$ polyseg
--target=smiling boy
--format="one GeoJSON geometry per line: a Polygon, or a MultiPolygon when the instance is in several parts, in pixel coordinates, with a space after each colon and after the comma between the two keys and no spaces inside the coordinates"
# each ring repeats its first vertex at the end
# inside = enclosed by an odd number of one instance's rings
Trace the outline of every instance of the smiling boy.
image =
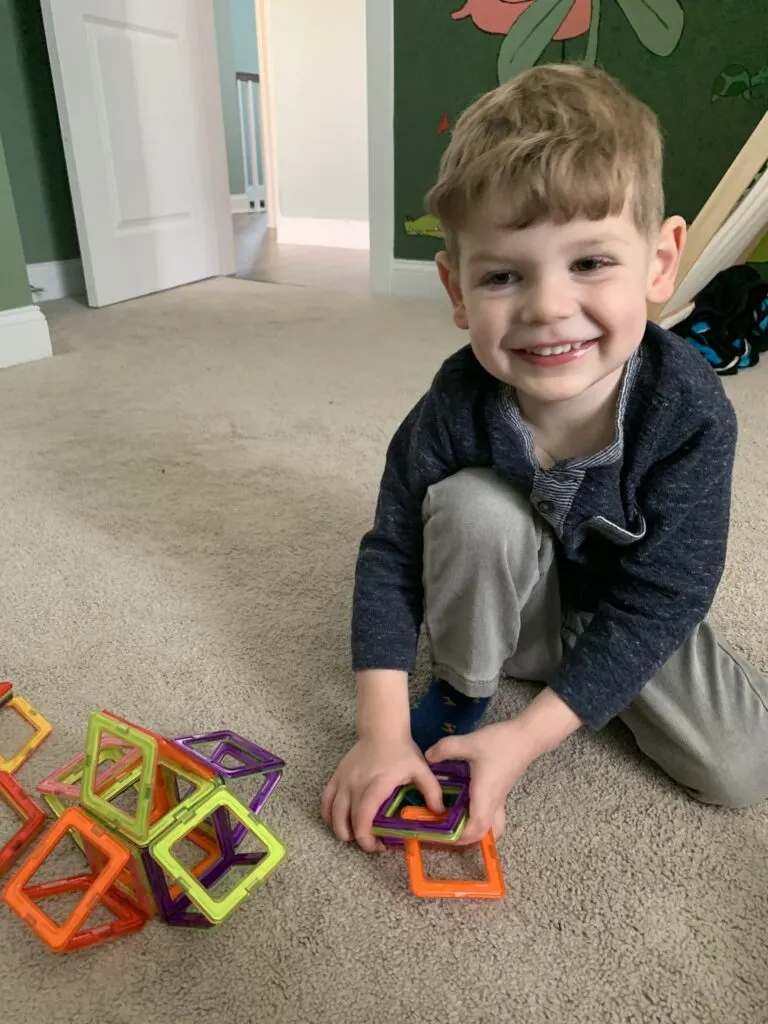
{"type": "Polygon", "coordinates": [[[395,785],[413,781],[436,811],[442,796],[427,763],[461,757],[471,765],[470,820],[462,841],[475,842],[490,828],[503,831],[505,798],[529,765],[583,726],[598,730],[618,716],[632,732],[639,748],[697,800],[737,808],[768,796],[768,686],[764,678],[716,635],[706,619],[724,569],[737,421],[719,380],[691,346],[647,321],[647,303],[664,304],[672,295],[686,231],[681,217],[664,218],[661,135],[655,115],[604,72],[574,65],[538,66],[478,100],[459,120],[427,205],[443,226],[447,249],[436,258],[457,327],[469,332],[470,344],[448,360],[390,443],[373,527],[362,541],[357,567],[353,619],[353,660],[358,682],[358,740],[323,793],[322,814],[340,838],[372,851],[383,848],[370,831],[374,813],[395,785]],[[519,717],[477,728],[501,679],[541,681],[542,689],[519,717]],[[435,680],[419,703],[409,710],[408,684],[423,623],[431,644],[435,680]]]}

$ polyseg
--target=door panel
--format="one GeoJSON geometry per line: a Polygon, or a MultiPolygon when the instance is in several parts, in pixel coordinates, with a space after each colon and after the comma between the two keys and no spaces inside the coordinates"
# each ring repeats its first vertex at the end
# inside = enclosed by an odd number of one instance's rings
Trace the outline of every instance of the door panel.
{"type": "Polygon", "coordinates": [[[216,59],[215,31],[210,0],[44,0],[43,7],[90,305],[101,306],[234,270],[234,250],[216,59]]]}

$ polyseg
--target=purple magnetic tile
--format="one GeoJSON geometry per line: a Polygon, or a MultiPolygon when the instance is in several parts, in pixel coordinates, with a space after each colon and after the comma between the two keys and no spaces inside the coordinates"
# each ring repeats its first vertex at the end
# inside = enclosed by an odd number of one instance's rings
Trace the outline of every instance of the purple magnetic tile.
{"type": "Polygon", "coordinates": [[[447,760],[430,765],[431,769],[439,778],[443,775],[449,776],[452,778],[469,779],[470,775],[470,767],[468,762],[460,760],[447,760]]]}
{"type": "Polygon", "coordinates": [[[236,778],[258,773],[262,773],[285,767],[285,762],[270,752],[230,730],[221,730],[209,733],[179,737],[172,741],[209,765],[225,778],[236,778]],[[243,767],[233,768],[222,767],[222,763],[227,753],[231,754],[242,762],[243,767]],[[219,746],[214,750],[213,756],[209,757],[198,749],[199,744],[218,742],[219,746]],[[222,742],[228,746],[222,753],[222,742]],[[254,765],[247,769],[246,765],[254,765]]]}
{"type": "MultiPolygon", "coordinates": [[[[176,738],[173,742],[205,763],[226,779],[231,780],[259,775],[264,777],[262,784],[248,805],[253,814],[260,814],[269,797],[281,779],[285,762],[273,754],[230,730],[221,730],[210,733],[176,738]],[[209,757],[197,749],[197,744],[214,742],[218,744],[209,757]],[[240,761],[240,767],[226,767],[223,763],[228,754],[240,761]]],[[[240,845],[247,834],[247,828],[238,821],[233,830],[233,841],[235,849],[240,845]]]]}
{"type": "MultiPolygon", "coordinates": [[[[205,929],[215,926],[200,913],[191,909],[192,902],[184,892],[172,899],[164,872],[151,855],[149,850],[144,850],[142,856],[145,869],[162,918],[171,926],[205,929]]],[[[236,854],[237,843],[226,808],[219,808],[213,815],[215,828],[222,855],[199,879],[201,885],[209,890],[235,866],[256,866],[265,856],[265,850],[250,854],[236,854]]]]}
{"type": "MultiPolygon", "coordinates": [[[[160,914],[167,922],[177,911],[181,901],[187,898],[183,895],[172,899],[164,872],[151,855],[148,848],[142,851],[142,860],[160,914]]],[[[229,816],[225,808],[220,808],[212,813],[217,839],[222,855],[216,863],[209,868],[209,872],[222,864],[231,864],[236,855],[229,816]]]]}
{"type": "MultiPolygon", "coordinates": [[[[387,817],[386,812],[403,788],[399,785],[381,805],[373,821],[373,826],[382,829],[396,828],[398,831],[423,833],[448,834],[454,831],[467,808],[469,796],[469,769],[465,762],[452,761],[435,764],[430,766],[442,787],[451,786],[459,789],[456,799],[443,820],[439,822],[422,822],[404,819],[398,815],[387,817]]],[[[382,837],[386,839],[399,840],[399,837],[382,837]]],[[[386,845],[400,845],[400,842],[391,842],[386,845]]]]}
{"type": "Polygon", "coordinates": [[[264,764],[229,741],[222,741],[215,749],[209,759],[211,764],[219,774],[228,779],[241,778],[262,773],[270,768],[265,769],[264,764]],[[225,760],[230,757],[239,763],[234,766],[226,765],[225,760]]]}
{"type": "MultiPolygon", "coordinates": [[[[456,760],[447,761],[431,764],[432,770],[443,786],[448,785],[461,786],[470,779],[470,770],[468,762],[456,760]]],[[[379,836],[384,845],[395,847],[404,846],[404,839],[394,836],[379,836]]],[[[383,807],[389,806],[392,801],[391,797],[383,807]]]]}
{"type": "MultiPolygon", "coordinates": [[[[261,851],[254,854],[235,855],[230,858],[222,858],[218,863],[214,865],[201,877],[200,882],[203,887],[210,889],[228,873],[235,866],[255,866],[262,860],[267,852],[261,851]]],[[[188,896],[184,895],[173,902],[178,905],[172,915],[165,918],[167,924],[174,927],[181,927],[205,929],[215,927],[203,914],[195,910],[190,910],[191,902],[188,896]]]]}
{"type": "MultiPolygon", "coordinates": [[[[282,769],[263,774],[264,782],[249,804],[249,809],[253,815],[259,815],[270,796],[278,784],[282,776],[282,769]]],[[[248,833],[246,826],[238,822],[232,833],[232,839],[235,849],[239,847],[248,833]]]]}
{"type": "Polygon", "coordinates": [[[164,872],[151,855],[150,851],[146,849],[141,852],[142,861],[145,873],[149,881],[151,890],[160,915],[166,922],[172,916],[175,906],[175,901],[171,896],[164,872]]]}

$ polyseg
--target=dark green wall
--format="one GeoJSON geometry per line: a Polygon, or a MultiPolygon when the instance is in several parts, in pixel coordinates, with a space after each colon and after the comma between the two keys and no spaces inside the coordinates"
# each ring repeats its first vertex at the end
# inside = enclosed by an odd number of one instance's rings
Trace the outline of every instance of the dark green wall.
{"type": "MultiPolygon", "coordinates": [[[[678,46],[668,57],[651,54],[639,40],[617,0],[602,0],[598,48],[598,65],[622,79],[629,88],[659,113],[667,140],[666,187],[668,210],[692,220],[768,106],[768,0],[680,0],[686,18],[678,46]],[[746,69],[733,87],[739,89],[749,74],[749,98],[740,95],[712,102],[713,86],[718,75],[727,65],[740,65],[746,69]]],[[[469,17],[453,20],[463,1],[395,0],[395,94],[396,201],[395,256],[404,259],[431,259],[441,243],[431,238],[407,236],[403,220],[422,215],[424,195],[433,182],[449,134],[437,132],[444,113],[453,125],[458,114],[476,97],[499,83],[498,56],[505,36],[482,32],[469,17]]],[[[582,37],[566,42],[551,43],[542,53],[541,62],[583,58],[588,38],[582,37]]],[[[647,0],[623,0],[626,6],[649,6],[647,0]]],[[[495,0],[474,0],[487,8],[495,0]]],[[[676,0],[653,0],[652,7],[676,0]]]]}
{"type": "Polygon", "coordinates": [[[0,138],[0,311],[31,305],[31,294],[26,272],[26,267],[4,154],[2,141],[0,138]]]}
{"type": "Polygon", "coordinates": [[[0,133],[4,141],[8,166],[27,264],[79,258],[79,249],[39,0],[0,0],[0,133]]]}

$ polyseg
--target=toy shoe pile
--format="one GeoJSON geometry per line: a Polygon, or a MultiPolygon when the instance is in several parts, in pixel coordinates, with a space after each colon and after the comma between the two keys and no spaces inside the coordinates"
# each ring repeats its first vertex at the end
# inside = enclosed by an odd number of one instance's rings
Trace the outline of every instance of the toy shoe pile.
{"type": "Polygon", "coordinates": [[[0,685],[0,715],[16,711],[36,730],[34,736],[10,759],[0,759],[0,797],[22,821],[22,827],[0,851],[0,878],[26,854],[5,885],[2,899],[49,948],[57,952],[72,952],[140,930],[156,914],[173,927],[211,928],[222,923],[270,876],[287,854],[284,846],[259,816],[281,778],[285,762],[230,730],[169,740],[103,710],[90,716],[85,752],[37,786],[56,820],[41,837],[47,823],[45,812],[12,776],[49,734],[52,727],[5,683],[0,685]],[[36,884],[34,876],[60,843],[73,840],[83,853],[83,871],[74,876],[36,884]],[[62,924],[51,918],[42,905],[47,898],[81,893],[76,906],[62,924]],[[252,777],[257,790],[246,807],[226,783],[252,777]],[[89,918],[100,907],[111,914],[110,923],[88,927],[89,918]],[[181,857],[181,844],[195,851],[195,865],[187,867],[181,857]],[[220,883],[238,878],[225,895],[220,894],[220,883]],[[128,795],[134,800],[130,812],[118,805],[128,795]]]}
{"type": "Polygon", "coordinates": [[[768,284],[753,267],[738,265],[720,272],[696,298],[694,310],[686,319],[672,328],[673,332],[697,348],[719,376],[730,376],[757,364],[761,354],[768,351],[768,284]]]}

